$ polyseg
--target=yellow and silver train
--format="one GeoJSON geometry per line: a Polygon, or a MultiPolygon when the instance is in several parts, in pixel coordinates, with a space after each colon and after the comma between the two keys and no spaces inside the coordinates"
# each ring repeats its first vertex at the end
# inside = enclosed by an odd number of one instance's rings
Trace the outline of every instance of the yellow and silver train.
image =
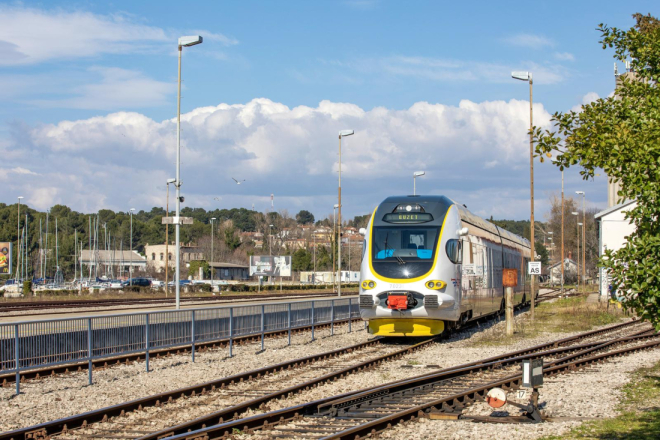
{"type": "Polygon", "coordinates": [[[457,327],[472,319],[504,310],[502,275],[502,268],[518,269],[518,286],[514,288],[514,300],[517,305],[529,298],[530,280],[526,270],[530,255],[530,244],[528,240],[507,231],[469,212],[466,207],[443,196],[394,196],[386,199],[376,208],[364,233],[365,237],[361,267],[359,296],[361,317],[369,323],[369,333],[386,336],[425,336],[441,334],[445,329],[457,327]]]}

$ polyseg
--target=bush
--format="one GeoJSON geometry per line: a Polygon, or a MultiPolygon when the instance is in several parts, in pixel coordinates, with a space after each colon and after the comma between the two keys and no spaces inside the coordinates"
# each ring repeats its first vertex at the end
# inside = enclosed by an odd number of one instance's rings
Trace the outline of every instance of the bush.
{"type": "Polygon", "coordinates": [[[27,296],[31,294],[32,292],[32,281],[24,281],[22,287],[23,295],[27,296]]]}

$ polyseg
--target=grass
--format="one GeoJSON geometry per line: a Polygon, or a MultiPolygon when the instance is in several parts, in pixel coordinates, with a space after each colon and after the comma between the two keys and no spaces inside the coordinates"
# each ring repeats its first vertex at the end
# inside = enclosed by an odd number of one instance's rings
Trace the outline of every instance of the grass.
{"type": "Polygon", "coordinates": [[[532,338],[543,332],[560,333],[588,331],[594,327],[618,322],[626,314],[622,310],[612,306],[608,308],[606,303],[586,303],[586,296],[578,296],[576,297],[564,298],[549,302],[542,303],[536,307],[534,323],[530,320],[528,316],[515,318],[514,334],[511,338],[506,336],[504,326],[499,326],[489,331],[484,332],[475,340],[475,345],[479,346],[488,345],[505,345],[522,340],[532,338]]]}
{"type": "Polygon", "coordinates": [[[590,439],[615,440],[622,439],[647,440],[660,438],[660,362],[653,367],[640,369],[635,372],[631,381],[623,389],[624,398],[618,408],[622,414],[614,418],[587,422],[560,437],[556,436],[544,437],[543,440],[571,439],[590,439]]]}

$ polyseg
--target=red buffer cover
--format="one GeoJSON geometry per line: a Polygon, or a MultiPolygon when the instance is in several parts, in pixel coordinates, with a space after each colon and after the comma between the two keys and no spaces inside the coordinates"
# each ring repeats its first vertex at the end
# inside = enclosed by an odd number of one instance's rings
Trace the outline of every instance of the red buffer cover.
{"type": "Polygon", "coordinates": [[[392,295],[388,297],[388,308],[396,310],[403,310],[407,309],[408,299],[406,295],[392,295]]]}

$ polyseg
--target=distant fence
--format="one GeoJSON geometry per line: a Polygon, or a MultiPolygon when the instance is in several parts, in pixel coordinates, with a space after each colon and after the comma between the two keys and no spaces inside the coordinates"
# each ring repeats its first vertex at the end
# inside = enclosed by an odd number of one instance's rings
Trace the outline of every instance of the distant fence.
{"type": "Polygon", "coordinates": [[[234,337],[261,335],[261,346],[263,350],[265,333],[288,330],[288,343],[291,344],[291,330],[312,325],[311,339],[314,340],[314,326],[348,320],[350,332],[352,319],[359,317],[358,298],[344,298],[332,300],[324,300],[179,310],[62,319],[0,324],[0,374],[16,373],[16,393],[20,393],[20,373],[27,370],[72,363],[88,361],[89,383],[92,384],[92,361],[108,357],[145,353],[147,371],[149,371],[149,351],[178,346],[191,346],[192,358],[195,362],[195,344],[219,340],[228,340],[230,357],[232,353],[234,337]]]}

